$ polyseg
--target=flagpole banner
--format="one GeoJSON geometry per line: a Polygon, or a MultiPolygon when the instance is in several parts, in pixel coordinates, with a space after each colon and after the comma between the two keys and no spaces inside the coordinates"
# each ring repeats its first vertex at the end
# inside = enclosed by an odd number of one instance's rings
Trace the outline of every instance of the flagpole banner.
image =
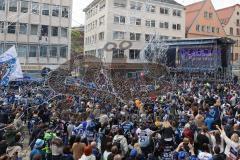
{"type": "Polygon", "coordinates": [[[23,75],[20,63],[17,57],[17,54],[15,46],[12,47],[0,56],[0,86],[7,86],[9,82],[9,81],[14,80],[19,78],[23,78],[23,75]]]}

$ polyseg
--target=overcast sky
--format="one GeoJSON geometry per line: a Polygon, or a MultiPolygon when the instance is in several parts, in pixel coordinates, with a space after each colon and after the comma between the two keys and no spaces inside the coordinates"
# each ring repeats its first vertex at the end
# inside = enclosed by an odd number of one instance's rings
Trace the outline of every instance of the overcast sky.
{"type": "MultiPolygon", "coordinates": [[[[84,24],[84,12],[82,10],[89,4],[94,0],[73,0],[73,8],[72,25],[75,26],[79,26],[80,24],[84,24]]],[[[239,4],[240,4],[240,0],[212,0],[213,3],[215,8],[217,9],[227,7],[238,3],[239,4]]],[[[187,5],[196,2],[201,1],[199,0],[175,0],[178,2],[184,5],[187,5]]]]}

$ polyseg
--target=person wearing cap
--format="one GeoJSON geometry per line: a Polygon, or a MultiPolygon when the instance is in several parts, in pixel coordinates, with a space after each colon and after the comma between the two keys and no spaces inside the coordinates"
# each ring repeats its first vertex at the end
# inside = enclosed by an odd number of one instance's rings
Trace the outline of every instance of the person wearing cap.
{"type": "Polygon", "coordinates": [[[89,146],[85,146],[84,151],[84,153],[79,160],[96,160],[96,158],[92,152],[92,148],[91,145],[87,145],[89,146]]]}
{"type": "Polygon", "coordinates": [[[38,155],[40,155],[42,160],[45,160],[45,153],[46,152],[42,151],[42,149],[44,146],[44,140],[40,139],[37,139],[35,143],[34,148],[31,152],[30,155],[30,160],[34,160],[34,157],[38,155]]]}

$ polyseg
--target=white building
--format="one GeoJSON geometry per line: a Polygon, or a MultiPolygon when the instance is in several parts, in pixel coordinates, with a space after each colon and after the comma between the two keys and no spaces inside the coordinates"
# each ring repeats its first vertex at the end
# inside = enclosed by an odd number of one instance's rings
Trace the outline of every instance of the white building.
{"type": "Polygon", "coordinates": [[[40,70],[44,67],[48,67],[52,69],[56,68],[61,64],[65,62],[70,59],[70,52],[71,36],[68,30],[71,28],[71,16],[72,0],[4,0],[0,0],[0,54],[9,49],[12,45],[16,46],[18,54],[23,70],[31,72],[31,71],[35,72],[40,70]]]}
{"type": "Polygon", "coordinates": [[[98,56],[103,54],[107,63],[122,62],[121,59],[128,63],[139,63],[144,57],[144,53],[139,50],[143,49],[147,41],[151,35],[159,35],[163,39],[179,39],[185,37],[185,16],[184,7],[173,0],[95,0],[84,9],[86,17],[85,22],[85,36],[84,47],[86,55],[94,55],[98,56]],[[128,46],[128,42],[132,42],[131,48],[123,50],[124,49],[119,49],[119,44],[123,41],[129,41],[123,43],[123,48],[128,46]],[[112,43],[105,49],[103,49],[108,42],[112,43]],[[116,48],[112,50],[111,48],[116,48]]]}

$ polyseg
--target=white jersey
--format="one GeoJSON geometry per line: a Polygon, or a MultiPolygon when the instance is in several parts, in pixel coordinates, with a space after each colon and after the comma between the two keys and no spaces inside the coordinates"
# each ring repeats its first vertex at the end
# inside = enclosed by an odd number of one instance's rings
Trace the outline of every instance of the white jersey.
{"type": "Polygon", "coordinates": [[[136,131],[136,133],[138,137],[138,143],[139,143],[141,147],[148,147],[150,144],[150,137],[153,132],[153,131],[149,129],[141,130],[139,127],[136,131]]]}

